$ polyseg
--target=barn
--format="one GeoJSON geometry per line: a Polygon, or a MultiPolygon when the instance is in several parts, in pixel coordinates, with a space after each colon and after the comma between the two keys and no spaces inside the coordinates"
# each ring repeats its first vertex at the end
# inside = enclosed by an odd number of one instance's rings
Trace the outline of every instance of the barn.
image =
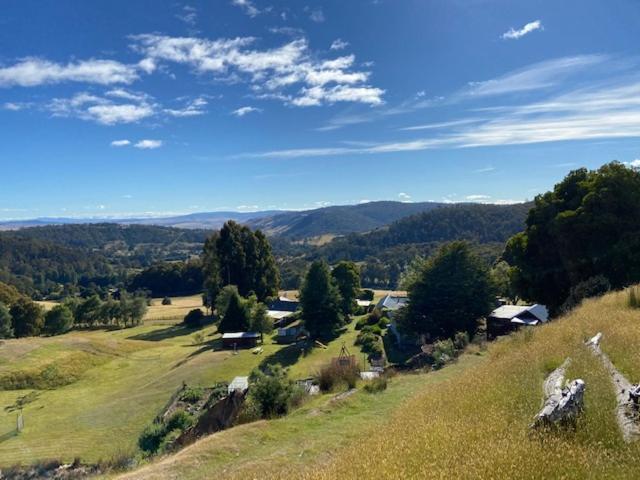
{"type": "Polygon", "coordinates": [[[257,342],[260,337],[260,334],[255,332],[235,332],[231,333],[223,333],[222,339],[223,347],[228,349],[239,348],[251,348],[256,346],[257,342]]]}
{"type": "Polygon", "coordinates": [[[487,318],[487,338],[492,339],[500,335],[504,335],[524,326],[535,326],[548,321],[549,317],[548,311],[546,307],[538,304],[532,305],[503,305],[494,310],[487,318]]]}

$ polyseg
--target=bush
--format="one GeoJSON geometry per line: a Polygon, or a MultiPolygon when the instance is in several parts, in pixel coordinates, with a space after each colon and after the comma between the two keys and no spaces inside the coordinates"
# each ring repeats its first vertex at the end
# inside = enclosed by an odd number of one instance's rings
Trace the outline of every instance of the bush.
{"type": "Polygon", "coordinates": [[[633,308],[640,308],[640,286],[633,286],[628,289],[627,296],[627,303],[628,307],[633,308]]]}
{"type": "Polygon", "coordinates": [[[317,376],[318,384],[321,391],[325,392],[329,392],[341,385],[346,385],[347,389],[355,388],[359,375],[359,371],[357,366],[340,366],[335,364],[331,364],[321,369],[317,376]]]}
{"type": "Polygon", "coordinates": [[[368,393],[379,393],[387,389],[387,385],[388,383],[386,377],[379,377],[367,382],[364,386],[364,390],[368,393]]]}
{"type": "Polygon", "coordinates": [[[161,304],[164,306],[172,305],[172,301],[170,297],[166,296],[165,296],[162,301],[161,304]]]}
{"type": "Polygon", "coordinates": [[[203,389],[199,387],[187,387],[180,395],[179,400],[184,402],[193,404],[196,403],[202,399],[204,395],[203,389]]]}
{"type": "Polygon", "coordinates": [[[45,332],[51,335],[56,335],[68,332],[73,327],[74,319],[71,311],[66,305],[57,305],[45,314],[44,327],[45,332]]]}
{"type": "Polygon", "coordinates": [[[584,299],[601,296],[611,290],[611,282],[602,275],[597,275],[579,283],[570,289],[569,295],[560,309],[563,312],[568,312],[579,305],[584,299]]]}
{"type": "Polygon", "coordinates": [[[457,332],[454,337],[453,342],[454,347],[458,350],[464,350],[469,343],[470,342],[469,335],[467,332],[457,332]]]}
{"type": "Polygon", "coordinates": [[[138,444],[141,450],[148,454],[153,454],[161,451],[165,451],[169,445],[175,441],[179,436],[183,432],[193,425],[194,421],[193,416],[182,410],[177,410],[163,423],[155,422],[145,428],[138,440],[138,444]]]}
{"type": "Polygon", "coordinates": [[[363,289],[360,293],[358,299],[367,301],[373,301],[374,297],[374,291],[369,289],[363,289]]]}
{"type": "Polygon", "coordinates": [[[355,325],[355,330],[360,330],[365,326],[367,325],[368,319],[365,317],[363,317],[358,320],[355,325]]]}
{"type": "Polygon", "coordinates": [[[370,333],[375,335],[380,336],[382,335],[382,331],[381,327],[377,324],[373,324],[375,325],[366,325],[366,326],[362,328],[361,332],[364,333],[370,333]]]}
{"type": "Polygon", "coordinates": [[[204,312],[200,309],[194,309],[187,313],[187,314],[184,318],[183,323],[189,328],[198,328],[203,325],[204,317],[204,312]]]}
{"type": "Polygon", "coordinates": [[[153,423],[145,428],[138,440],[138,444],[141,450],[147,453],[154,453],[158,450],[163,438],[165,434],[165,430],[163,425],[159,423],[153,423]]]}
{"type": "Polygon", "coordinates": [[[193,345],[199,345],[203,343],[205,339],[205,337],[203,333],[202,332],[198,332],[193,335],[193,345]]]}
{"type": "Polygon", "coordinates": [[[455,356],[455,348],[452,340],[450,339],[443,340],[437,341],[434,345],[433,353],[434,365],[435,368],[441,368],[452,360],[455,356]]]}
{"type": "Polygon", "coordinates": [[[291,406],[291,402],[297,388],[293,382],[287,376],[287,372],[278,364],[267,366],[264,372],[260,370],[255,370],[252,374],[250,380],[251,386],[249,390],[249,397],[258,407],[262,418],[271,418],[277,416],[286,414],[291,406]]]}
{"type": "Polygon", "coordinates": [[[186,430],[193,425],[194,420],[192,416],[183,410],[177,410],[165,421],[165,433],[178,429],[182,431],[186,430]]]}

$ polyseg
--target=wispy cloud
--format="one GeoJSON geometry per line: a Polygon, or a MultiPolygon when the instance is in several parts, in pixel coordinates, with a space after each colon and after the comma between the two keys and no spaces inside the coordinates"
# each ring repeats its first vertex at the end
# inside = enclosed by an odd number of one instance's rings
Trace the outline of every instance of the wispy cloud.
{"type": "Polygon", "coordinates": [[[104,85],[119,84],[129,84],[138,79],[138,69],[134,66],[128,65],[112,60],[86,60],[61,64],[38,58],[29,57],[11,66],[0,68],[0,87],[11,87],[15,86],[28,87],[66,82],[80,82],[104,85]]]}
{"type": "Polygon", "coordinates": [[[467,118],[465,119],[455,120],[451,121],[418,125],[407,127],[402,128],[399,130],[406,131],[433,130],[437,129],[441,129],[450,127],[482,122],[485,119],[481,118],[467,118]]]}
{"type": "Polygon", "coordinates": [[[400,192],[399,194],[398,192],[398,198],[403,202],[408,203],[412,201],[411,199],[411,195],[408,194],[404,192],[400,192]]]}
{"type": "Polygon", "coordinates": [[[135,144],[134,145],[135,148],[142,149],[155,149],[159,148],[163,145],[163,141],[159,140],[147,139],[143,139],[145,140],[141,140],[135,144]]]}
{"type": "Polygon", "coordinates": [[[349,42],[344,41],[341,39],[337,39],[332,42],[332,43],[330,47],[331,50],[342,50],[348,47],[349,46],[349,42]]]}
{"type": "Polygon", "coordinates": [[[173,37],[151,34],[133,36],[134,49],[146,56],[148,63],[156,68],[159,62],[172,62],[189,65],[200,75],[211,75],[215,78],[232,78],[236,81],[250,84],[253,95],[259,98],[277,99],[294,106],[314,106],[342,102],[353,102],[377,105],[383,103],[384,90],[369,84],[370,72],[355,69],[355,55],[349,55],[323,60],[311,52],[306,39],[298,38],[278,47],[260,50],[252,47],[257,40],[251,37],[212,40],[192,37],[173,37]]]}
{"type": "Polygon", "coordinates": [[[252,1],[248,0],[232,0],[232,5],[236,6],[241,8],[245,14],[253,18],[261,13],[259,9],[254,5],[252,1]]]}
{"type": "Polygon", "coordinates": [[[528,23],[519,29],[510,28],[508,31],[502,34],[502,39],[518,39],[534,31],[540,29],[544,29],[540,20],[536,20],[528,23]]]}
{"type": "Polygon", "coordinates": [[[176,17],[190,27],[195,27],[196,25],[198,16],[196,8],[188,5],[184,5],[182,9],[181,13],[177,14],[176,17]]]}
{"type": "Polygon", "coordinates": [[[208,105],[208,101],[202,97],[197,97],[187,103],[184,107],[176,109],[164,109],[164,112],[171,116],[176,117],[186,117],[199,116],[207,113],[204,108],[208,105]]]}
{"type": "Polygon", "coordinates": [[[309,12],[309,17],[312,21],[316,23],[320,23],[324,22],[326,18],[322,9],[322,8],[318,7],[318,8],[311,9],[309,12]]]}
{"type": "Polygon", "coordinates": [[[491,196],[483,194],[474,194],[472,195],[468,195],[464,198],[469,201],[480,201],[487,200],[491,198],[491,196]]]}
{"type": "Polygon", "coordinates": [[[262,110],[258,108],[251,106],[245,106],[237,109],[231,112],[231,114],[236,116],[238,117],[242,117],[250,113],[259,112],[263,111],[262,110]]]}
{"type": "Polygon", "coordinates": [[[121,139],[123,140],[115,140],[110,143],[111,146],[114,147],[122,147],[130,145],[131,143],[130,141],[126,139],[121,139]]]}

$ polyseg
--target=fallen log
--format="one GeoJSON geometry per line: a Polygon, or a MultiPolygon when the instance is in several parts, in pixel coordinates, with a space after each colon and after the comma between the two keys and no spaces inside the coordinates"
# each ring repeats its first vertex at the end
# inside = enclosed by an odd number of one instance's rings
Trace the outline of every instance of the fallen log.
{"type": "Polygon", "coordinates": [[[531,427],[534,428],[545,426],[561,424],[573,421],[582,411],[584,399],[584,393],[586,386],[584,381],[580,379],[574,380],[565,386],[565,372],[571,360],[568,357],[559,368],[556,369],[548,376],[543,385],[543,390],[545,398],[542,409],[535,417],[531,427]]]}
{"type": "Polygon", "coordinates": [[[600,358],[603,365],[609,374],[616,396],[616,416],[623,438],[625,442],[632,442],[640,439],[640,413],[638,403],[638,399],[640,396],[640,390],[638,385],[634,385],[623,375],[618,370],[606,354],[601,350],[600,345],[602,338],[601,332],[585,343],[591,350],[593,354],[600,358]]]}

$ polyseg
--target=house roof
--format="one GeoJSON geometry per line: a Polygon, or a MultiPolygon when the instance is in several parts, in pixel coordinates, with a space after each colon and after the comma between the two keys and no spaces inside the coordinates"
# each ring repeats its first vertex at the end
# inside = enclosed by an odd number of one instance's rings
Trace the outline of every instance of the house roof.
{"type": "Polygon", "coordinates": [[[228,391],[230,392],[236,390],[247,390],[249,386],[248,377],[249,376],[236,376],[229,385],[228,387],[228,391]]]}
{"type": "Polygon", "coordinates": [[[258,338],[260,337],[259,333],[253,332],[234,332],[230,333],[224,333],[222,336],[223,339],[232,339],[253,338],[258,338]]]}
{"type": "Polygon", "coordinates": [[[546,322],[548,319],[548,312],[545,306],[537,304],[532,305],[504,305],[494,310],[490,315],[490,317],[503,320],[508,320],[514,323],[536,324],[538,322],[546,322]],[[536,320],[537,319],[536,323],[531,323],[536,320]]]}
{"type": "Polygon", "coordinates": [[[273,310],[269,310],[268,309],[267,314],[270,318],[277,320],[293,315],[296,312],[289,311],[273,310]]]}
{"type": "Polygon", "coordinates": [[[377,303],[377,308],[385,308],[391,310],[396,310],[404,306],[408,303],[408,297],[404,296],[388,294],[377,303]]]}
{"type": "Polygon", "coordinates": [[[293,300],[286,297],[279,297],[278,299],[273,301],[269,306],[269,311],[277,311],[294,312],[298,309],[299,305],[299,301],[293,300]]]}
{"type": "Polygon", "coordinates": [[[370,306],[372,302],[369,300],[358,300],[360,299],[356,300],[357,305],[363,307],[368,307],[370,306]]]}

